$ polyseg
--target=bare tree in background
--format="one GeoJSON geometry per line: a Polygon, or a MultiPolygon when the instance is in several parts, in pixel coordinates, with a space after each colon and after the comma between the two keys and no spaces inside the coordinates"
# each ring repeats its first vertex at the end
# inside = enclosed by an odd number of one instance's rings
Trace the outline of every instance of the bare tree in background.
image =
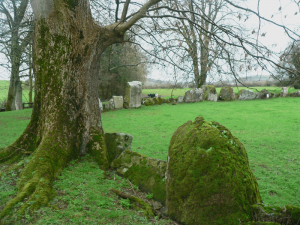
{"type": "MultiPolygon", "coordinates": [[[[20,202],[24,203],[19,209],[19,213],[24,213],[26,209],[35,210],[42,206],[47,206],[49,201],[56,195],[52,187],[52,182],[70,160],[90,153],[103,169],[107,169],[109,165],[107,149],[105,143],[98,98],[100,59],[103,52],[113,43],[132,42],[132,37],[138,34],[147,44],[146,34],[153,38],[144,27],[150,21],[161,19],[164,23],[166,18],[191,21],[197,29],[210,34],[212,33],[200,24],[195,23],[189,19],[177,15],[178,10],[173,8],[173,1],[149,0],[142,4],[127,0],[123,2],[116,1],[116,8],[112,14],[114,21],[107,25],[101,25],[101,21],[97,23],[93,19],[90,7],[89,0],[68,1],[64,0],[31,0],[35,21],[35,25],[33,46],[35,83],[35,102],[30,122],[23,134],[11,145],[0,151],[0,162],[15,163],[25,155],[31,155],[30,160],[18,175],[18,195],[8,202],[0,215],[0,219],[6,216],[10,209],[20,202]],[[129,38],[125,40],[125,33],[130,30],[129,38]]],[[[266,62],[276,65],[272,60],[265,57],[268,49],[254,43],[223,27],[218,27],[219,31],[224,35],[217,33],[210,36],[219,47],[226,52],[228,63],[232,72],[236,69],[232,63],[235,53],[224,47],[226,45],[240,48],[256,61],[259,65],[264,67],[266,62]]],[[[158,54],[156,58],[163,62],[168,60],[171,65],[177,66],[177,62],[172,61],[172,57],[163,58],[158,54]]],[[[200,19],[218,26],[205,15],[195,13],[200,19]]],[[[153,49],[161,47],[159,40],[152,47],[153,49]]],[[[178,54],[170,50],[169,54],[178,54]]],[[[138,44],[143,48],[143,44],[138,44]]],[[[293,34],[290,30],[286,31],[293,34]]],[[[193,13],[189,11],[185,13],[193,13]]]]}
{"type": "Polygon", "coordinates": [[[33,26],[28,18],[25,18],[26,12],[28,5],[29,0],[2,0],[0,3],[0,12],[3,17],[1,21],[2,27],[0,35],[0,43],[2,47],[1,52],[4,53],[9,61],[9,68],[11,73],[10,78],[10,82],[8,94],[6,107],[6,111],[9,111],[17,109],[22,109],[22,88],[20,79],[19,75],[22,62],[22,55],[24,54],[26,46],[27,46],[32,38],[33,26]]]}

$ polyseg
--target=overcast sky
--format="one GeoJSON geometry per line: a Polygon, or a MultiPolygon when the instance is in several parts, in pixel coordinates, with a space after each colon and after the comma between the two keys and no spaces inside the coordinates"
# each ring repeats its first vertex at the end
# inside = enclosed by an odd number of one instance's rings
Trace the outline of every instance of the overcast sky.
{"type": "MultiPolygon", "coordinates": [[[[290,0],[260,0],[259,9],[260,15],[278,24],[287,26],[292,30],[296,30],[297,27],[300,27],[300,15],[299,10],[297,5],[290,0]],[[280,6],[282,8],[279,10],[280,6]]],[[[273,51],[277,52],[281,52],[287,47],[291,40],[284,32],[283,28],[261,20],[260,34],[266,33],[265,37],[261,37],[259,34],[259,42],[266,46],[273,51]]],[[[253,29],[257,32],[259,25],[259,21],[258,17],[250,12],[247,13],[241,10],[242,18],[240,24],[250,30],[249,37],[256,38],[258,33],[250,34],[253,29]],[[246,15],[249,15],[249,19],[245,22],[246,15]]],[[[258,13],[258,0],[249,0],[239,4],[242,6],[250,9],[258,13]]],[[[171,79],[171,75],[167,77],[161,77],[161,70],[157,69],[152,69],[148,77],[150,78],[168,80],[166,79],[171,79]]],[[[248,72],[247,76],[262,73],[265,75],[270,75],[265,71],[258,70],[256,71],[248,72]]],[[[240,75],[245,77],[246,75],[240,75]]],[[[299,30],[297,33],[300,34],[299,30]]]]}
{"type": "MultiPolygon", "coordinates": [[[[293,30],[300,26],[300,14],[297,5],[290,0],[260,0],[260,8],[259,6],[260,15],[275,22],[286,26],[293,30]],[[281,7],[281,10],[278,9],[281,7]],[[294,14],[297,12],[297,15],[294,14]]],[[[261,21],[261,33],[266,33],[265,37],[260,37],[259,41],[274,51],[280,52],[286,48],[291,40],[285,33],[283,29],[279,27],[264,21],[261,21]]],[[[257,16],[244,12],[241,16],[251,15],[247,22],[240,22],[246,27],[250,29],[258,29],[259,21],[257,16]]],[[[247,7],[257,12],[258,0],[249,0],[245,2],[244,1],[243,6],[247,8],[247,7]]],[[[159,79],[161,78],[161,70],[152,69],[148,77],[150,78],[159,79]]],[[[0,79],[9,79],[9,73],[2,67],[0,67],[0,79]]],[[[0,55],[0,60],[2,61],[6,59],[0,55]]],[[[252,35],[250,32],[249,36],[255,37],[256,33],[252,35]]]]}

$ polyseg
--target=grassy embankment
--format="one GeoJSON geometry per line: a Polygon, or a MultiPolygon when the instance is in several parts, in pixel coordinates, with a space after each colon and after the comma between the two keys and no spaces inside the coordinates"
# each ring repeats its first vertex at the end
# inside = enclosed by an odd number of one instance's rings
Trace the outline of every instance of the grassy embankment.
{"type": "MultiPolygon", "coordinates": [[[[277,98],[268,100],[239,101],[227,102],[203,102],[187,104],[152,106],[135,109],[112,111],[102,114],[103,125],[106,132],[122,132],[134,135],[132,150],[156,158],[166,160],[168,151],[168,146],[172,135],[176,128],[188,120],[192,120],[197,116],[202,115],[207,120],[214,120],[229,128],[234,135],[238,137],[245,146],[248,153],[250,165],[257,177],[260,190],[264,203],[282,205],[289,204],[300,206],[300,124],[299,120],[300,98],[277,98]]],[[[81,161],[72,161],[59,178],[53,183],[58,195],[51,203],[63,209],[58,211],[48,208],[40,209],[37,217],[31,217],[27,214],[22,223],[32,221],[37,224],[58,223],[92,224],[96,222],[104,224],[170,224],[170,221],[147,221],[138,213],[129,209],[129,202],[121,200],[109,192],[110,188],[130,187],[128,182],[116,175],[116,180],[110,179],[104,179],[103,173],[92,160],[85,159],[81,161]]],[[[0,114],[0,147],[4,147],[15,140],[25,128],[29,121],[31,110],[5,112],[0,114]]],[[[4,203],[16,193],[15,187],[11,184],[15,184],[15,172],[1,179],[0,186],[0,210],[4,203]]]]}

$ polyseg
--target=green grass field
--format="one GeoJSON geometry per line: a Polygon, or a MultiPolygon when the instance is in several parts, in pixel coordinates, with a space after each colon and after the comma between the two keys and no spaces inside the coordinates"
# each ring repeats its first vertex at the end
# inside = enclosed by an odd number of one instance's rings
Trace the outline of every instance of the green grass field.
{"type": "MultiPolygon", "coordinates": [[[[300,98],[289,97],[264,100],[221,102],[203,102],[173,105],[167,104],[125,110],[111,111],[102,114],[103,125],[105,132],[121,132],[133,135],[132,151],[136,151],[151,157],[166,160],[171,136],[178,127],[187,121],[201,115],[207,120],[216,121],[229,128],[232,132],[245,146],[248,153],[250,165],[257,179],[262,197],[265,204],[276,204],[281,206],[288,204],[300,206],[300,123],[299,119],[300,105],[300,98]]],[[[123,202],[109,192],[109,188],[126,188],[131,184],[116,175],[116,180],[110,179],[104,179],[103,173],[92,160],[87,157],[87,159],[72,161],[64,170],[61,176],[53,183],[58,195],[51,203],[59,207],[61,211],[56,211],[50,208],[43,208],[39,210],[39,214],[31,217],[28,213],[19,224],[30,222],[37,224],[73,223],[78,224],[123,224],[122,220],[129,224],[172,224],[171,221],[159,220],[146,221],[141,214],[128,208],[128,202],[123,202]]],[[[0,113],[0,149],[11,143],[22,133],[29,121],[31,110],[26,110],[0,113]]],[[[2,205],[16,193],[16,188],[10,184],[15,182],[17,176],[13,173],[6,176],[0,183],[0,210],[2,205]]],[[[14,219],[8,218],[7,225],[14,219]]]]}

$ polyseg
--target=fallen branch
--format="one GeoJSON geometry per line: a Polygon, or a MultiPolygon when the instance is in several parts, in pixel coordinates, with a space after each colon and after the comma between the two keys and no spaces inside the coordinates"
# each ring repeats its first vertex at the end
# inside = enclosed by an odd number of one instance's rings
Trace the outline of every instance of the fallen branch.
{"type": "MultiPolygon", "coordinates": [[[[140,207],[144,213],[144,214],[147,218],[156,216],[152,209],[151,205],[147,203],[143,200],[140,198],[130,195],[128,195],[120,191],[113,188],[113,189],[110,190],[120,197],[124,199],[128,199],[132,202],[139,203],[137,204],[143,206],[141,207],[140,207]]],[[[134,208],[136,208],[135,206],[134,208]]]]}

